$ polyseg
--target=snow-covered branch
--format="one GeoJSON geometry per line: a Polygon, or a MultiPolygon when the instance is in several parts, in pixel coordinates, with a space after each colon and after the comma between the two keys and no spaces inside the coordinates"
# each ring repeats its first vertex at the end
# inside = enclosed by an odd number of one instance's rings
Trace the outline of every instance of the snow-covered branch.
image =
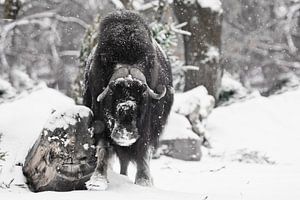
{"type": "Polygon", "coordinates": [[[186,71],[192,70],[197,71],[199,71],[199,67],[197,66],[187,65],[183,65],[185,66],[182,66],[181,70],[186,71]]]}
{"type": "Polygon", "coordinates": [[[187,25],[187,22],[183,22],[185,23],[182,23],[175,25],[175,23],[171,24],[171,27],[170,27],[173,32],[184,35],[191,36],[191,33],[188,31],[182,30],[181,28],[187,25]]]}
{"type": "Polygon", "coordinates": [[[133,8],[138,11],[144,11],[149,10],[155,8],[157,8],[159,5],[159,0],[153,0],[155,1],[151,1],[147,3],[144,3],[142,4],[137,1],[134,1],[133,4],[133,8]]]}
{"type": "Polygon", "coordinates": [[[117,9],[124,9],[125,7],[121,1],[119,0],[111,0],[111,1],[114,5],[116,8],[117,9]]]}
{"type": "Polygon", "coordinates": [[[80,51],[72,50],[67,50],[59,52],[60,57],[67,56],[72,56],[79,57],[80,53],[80,51]]]}

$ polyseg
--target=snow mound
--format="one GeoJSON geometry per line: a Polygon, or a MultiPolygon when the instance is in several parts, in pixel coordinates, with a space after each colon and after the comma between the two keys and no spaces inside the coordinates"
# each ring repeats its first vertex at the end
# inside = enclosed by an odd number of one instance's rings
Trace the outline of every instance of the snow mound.
{"type": "Polygon", "coordinates": [[[248,149],[248,151],[258,151],[270,158],[272,161],[284,163],[291,163],[296,161],[300,162],[300,150],[295,150],[299,142],[299,122],[298,118],[300,111],[299,103],[300,97],[300,90],[296,90],[277,95],[271,96],[267,98],[261,96],[242,102],[238,102],[229,106],[219,107],[211,114],[207,125],[207,129],[211,134],[215,148],[214,151],[218,151],[222,155],[225,151],[227,155],[234,154],[242,149],[248,149]]]}
{"type": "MultiPolygon", "coordinates": [[[[154,187],[144,187],[136,185],[131,181],[128,177],[121,175],[115,173],[108,169],[108,176],[110,183],[108,190],[104,191],[83,191],[61,192],[48,192],[34,193],[28,192],[24,189],[20,189],[16,192],[13,193],[5,190],[1,193],[1,198],[6,199],[12,199],[33,200],[48,199],[63,200],[70,199],[74,200],[89,199],[93,199],[98,198],[108,200],[125,199],[138,200],[142,199],[157,200],[163,200],[171,198],[173,200],[180,200],[184,199],[187,200],[191,200],[202,199],[201,195],[197,194],[185,193],[164,190],[158,189],[154,187]]],[[[14,190],[18,190],[15,187],[14,190]]]]}

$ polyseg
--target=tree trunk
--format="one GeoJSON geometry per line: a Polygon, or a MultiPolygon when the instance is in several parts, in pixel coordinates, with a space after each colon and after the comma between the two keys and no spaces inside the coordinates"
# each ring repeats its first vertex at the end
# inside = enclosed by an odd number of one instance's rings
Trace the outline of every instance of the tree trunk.
{"type": "Polygon", "coordinates": [[[190,4],[188,1],[174,0],[174,11],[179,23],[188,22],[188,23],[184,30],[191,32],[192,36],[184,36],[185,58],[186,65],[198,66],[200,70],[190,70],[185,73],[185,91],[189,90],[200,85],[204,85],[207,89],[209,94],[213,96],[217,99],[219,87],[220,87],[223,70],[219,63],[220,58],[222,19],[222,9],[216,10],[202,7],[198,1],[190,1],[190,4]]]}
{"type": "Polygon", "coordinates": [[[35,192],[46,191],[68,191],[78,189],[86,189],[85,182],[88,181],[96,166],[96,159],[95,154],[96,150],[94,145],[93,134],[100,133],[103,129],[102,124],[96,122],[91,129],[92,117],[92,111],[86,107],[82,106],[73,106],[75,107],[63,112],[55,112],[49,119],[36,142],[26,157],[23,168],[23,172],[27,179],[27,182],[30,189],[35,192]]]}
{"type": "MultiPolygon", "coordinates": [[[[17,16],[19,11],[21,7],[21,2],[18,0],[5,0],[4,5],[4,19],[12,20],[12,21],[17,19],[17,16]]],[[[10,65],[9,63],[16,60],[16,57],[14,56],[11,58],[10,59],[6,58],[5,52],[1,52],[5,58],[5,62],[2,63],[4,70],[3,68],[0,72],[1,74],[6,73],[8,74],[8,78],[12,84],[12,80],[11,73],[13,69],[10,65]]],[[[11,48],[14,48],[16,44],[15,43],[15,29],[13,29],[12,32],[11,45],[10,43],[11,48]]],[[[0,44],[3,45],[5,44],[0,44]]]]}
{"type": "Polygon", "coordinates": [[[5,0],[4,5],[4,19],[10,19],[15,20],[17,17],[19,9],[20,9],[21,3],[19,0],[5,0]]]}

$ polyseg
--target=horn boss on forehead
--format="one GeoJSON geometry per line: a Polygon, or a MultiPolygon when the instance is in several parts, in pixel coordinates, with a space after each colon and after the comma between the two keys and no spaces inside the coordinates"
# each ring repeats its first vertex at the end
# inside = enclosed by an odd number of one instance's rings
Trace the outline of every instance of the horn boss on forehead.
{"type": "Polygon", "coordinates": [[[146,90],[145,92],[152,98],[158,100],[164,97],[166,93],[166,88],[164,85],[160,85],[161,89],[161,93],[156,93],[151,89],[147,83],[145,75],[144,75],[140,69],[133,67],[129,69],[126,67],[120,67],[115,71],[110,80],[108,85],[103,92],[98,95],[97,100],[98,102],[102,101],[109,92],[110,92],[113,85],[117,81],[121,81],[119,82],[126,81],[139,81],[145,86],[146,90]]]}

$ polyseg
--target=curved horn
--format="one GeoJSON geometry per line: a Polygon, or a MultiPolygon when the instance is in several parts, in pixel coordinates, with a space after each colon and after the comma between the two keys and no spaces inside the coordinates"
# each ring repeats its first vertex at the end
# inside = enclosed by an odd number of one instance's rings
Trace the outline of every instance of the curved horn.
{"type": "Polygon", "coordinates": [[[144,75],[139,69],[135,68],[131,68],[130,71],[130,73],[133,77],[134,78],[139,80],[145,85],[147,89],[146,91],[153,99],[157,99],[158,100],[164,97],[166,93],[166,88],[165,86],[161,86],[164,88],[162,88],[162,92],[159,94],[155,93],[148,85],[146,81],[146,79],[144,75]]]}
{"type": "Polygon", "coordinates": [[[99,102],[103,100],[108,93],[109,92],[111,91],[110,85],[108,85],[104,90],[103,92],[99,94],[97,98],[97,102],[99,102]]]}
{"type": "Polygon", "coordinates": [[[113,85],[112,83],[119,78],[121,78],[125,77],[129,74],[129,70],[127,68],[123,67],[118,69],[113,73],[113,74],[107,86],[102,93],[99,94],[97,98],[97,102],[98,102],[102,101],[105,97],[111,90],[112,85],[113,85]]]}
{"type": "Polygon", "coordinates": [[[147,85],[147,91],[152,98],[158,100],[159,100],[165,96],[166,92],[166,87],[161,85],[163,88],[163,90],[160,94],[156,93],[147,85]]]}

